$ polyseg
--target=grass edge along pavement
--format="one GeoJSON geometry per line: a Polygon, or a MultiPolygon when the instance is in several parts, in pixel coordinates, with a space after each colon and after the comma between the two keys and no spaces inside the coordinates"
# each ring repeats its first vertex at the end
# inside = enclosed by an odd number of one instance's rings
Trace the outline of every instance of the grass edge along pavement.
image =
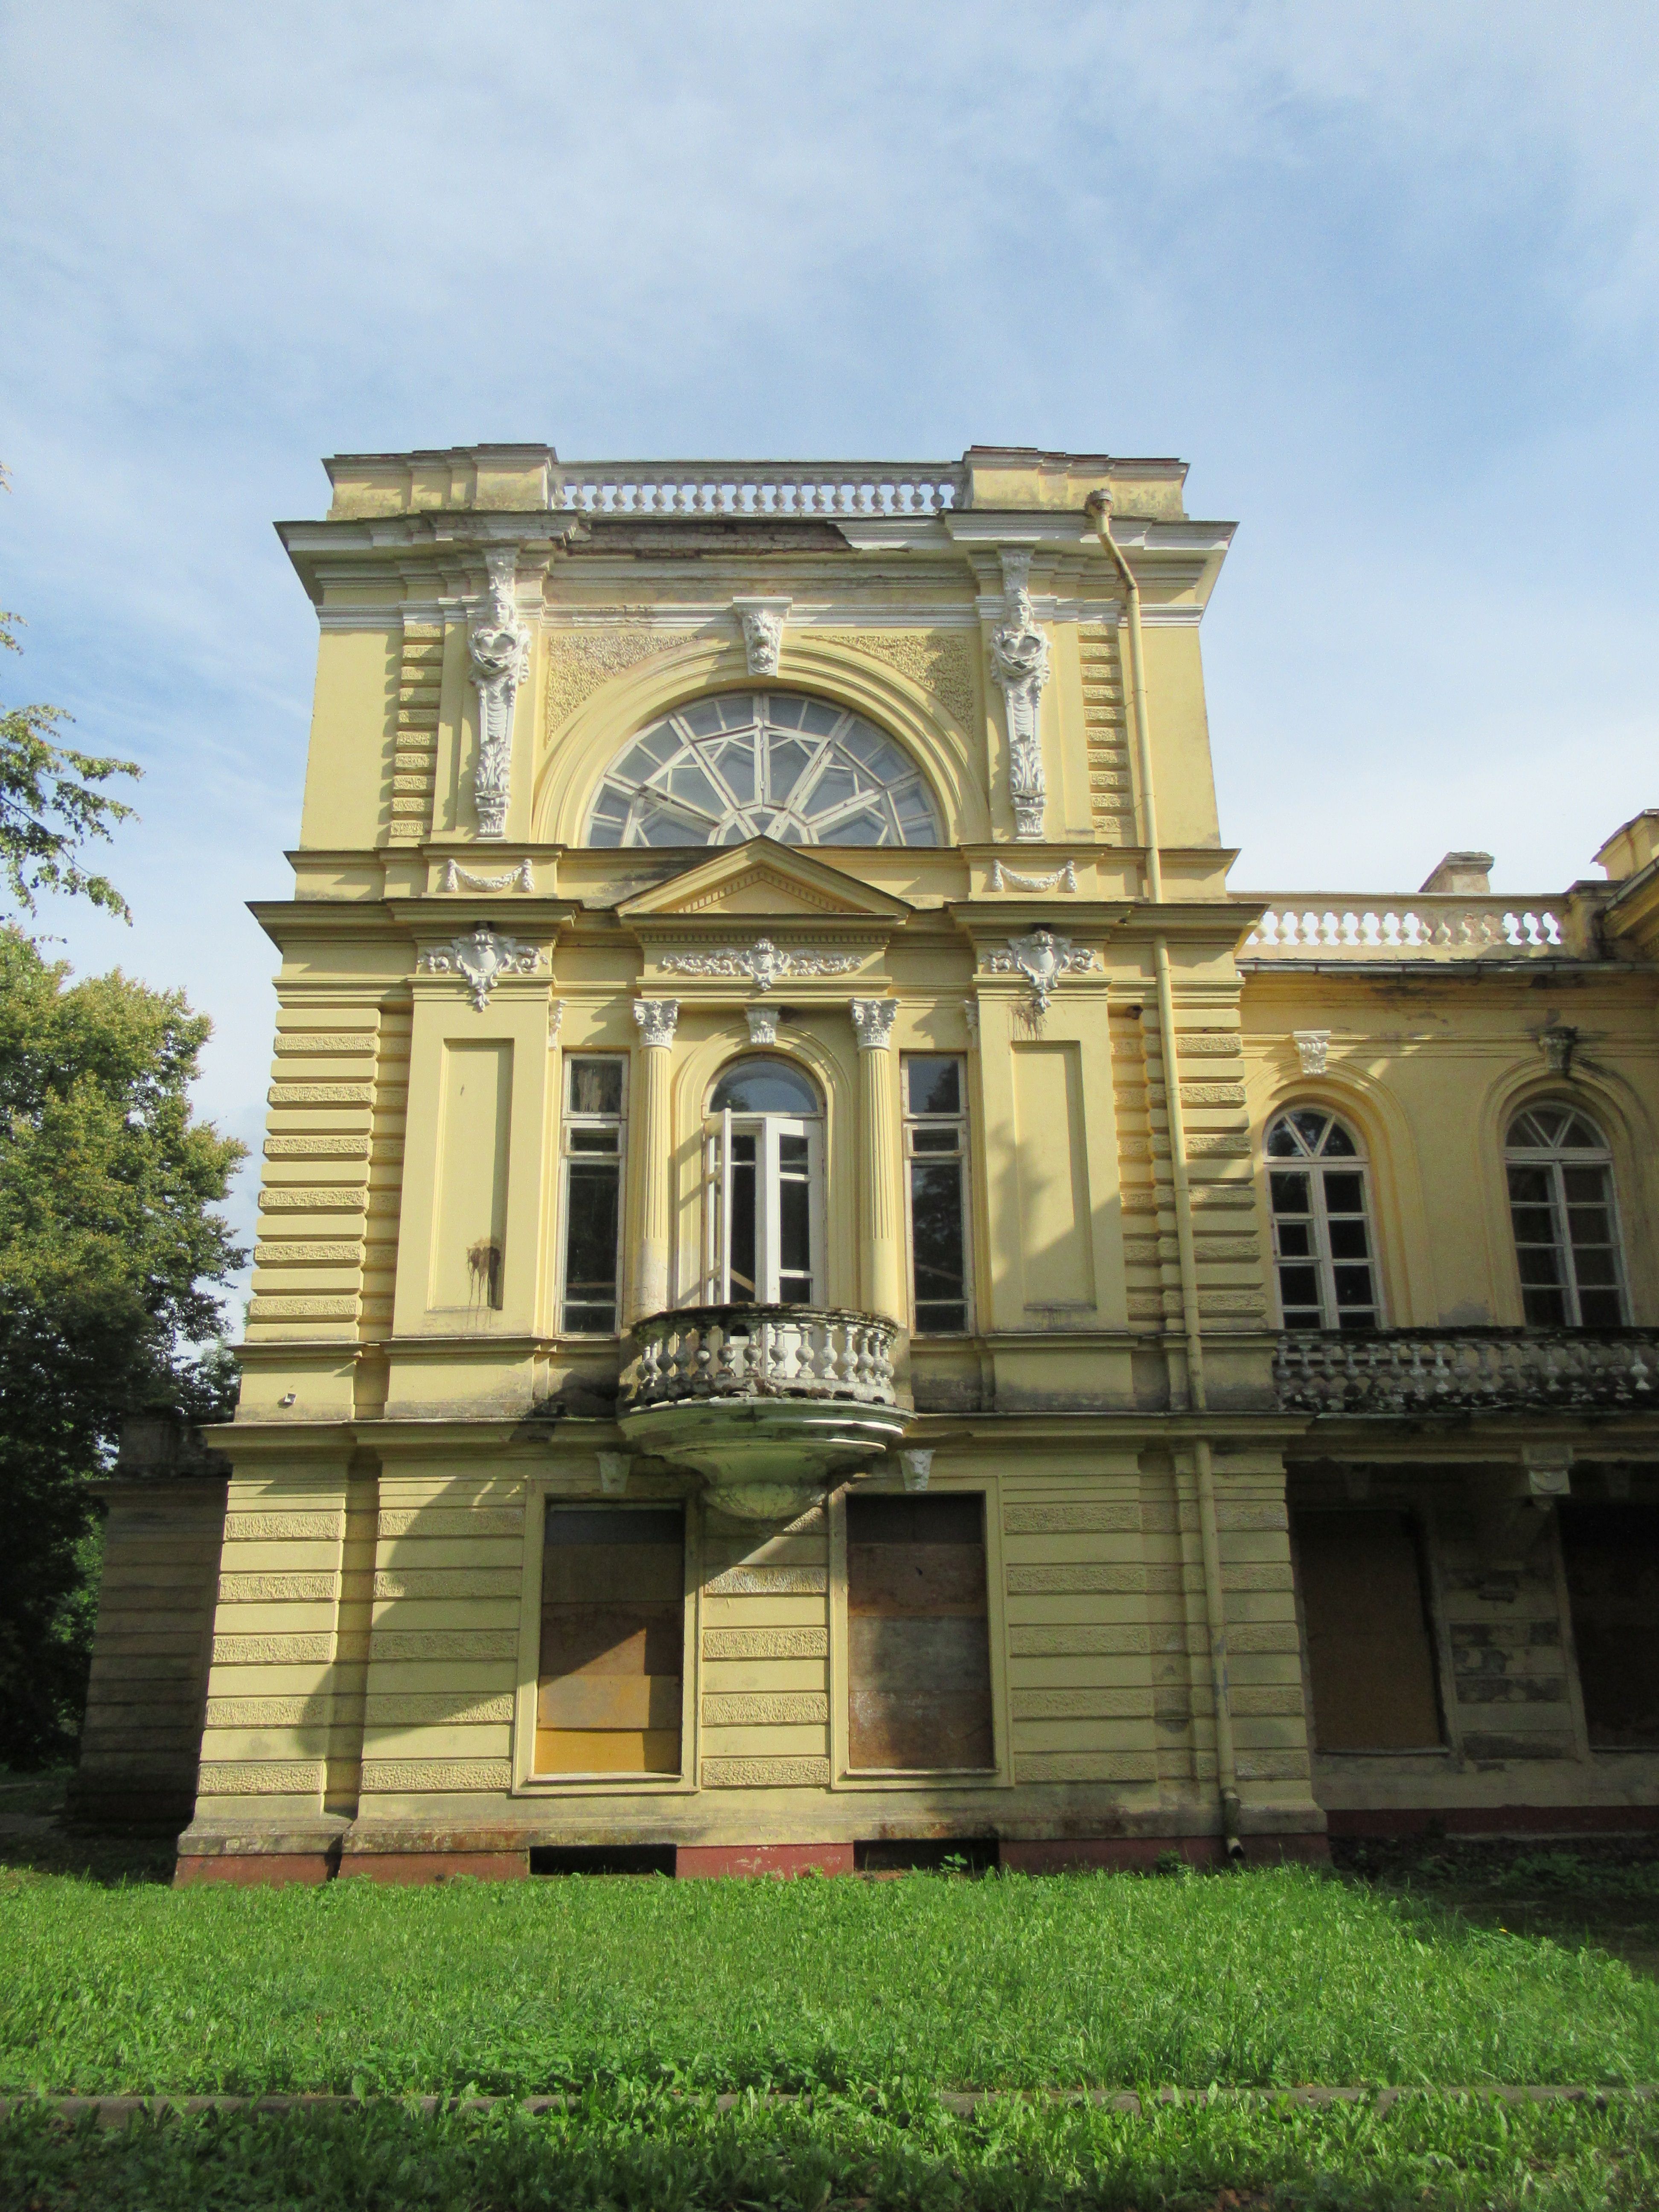
{"type": "Polygon", "coordinates": [[[1659,2112],[1646,2097],[1607,2095],[1512,2103],[1487,2093],[1310,2102],[1284,2095],[1188,2097],[1133,2113],[1079,2100],[986,2098],[969,2114],[943,2111],[934,2093],[777,2101],[675,2097],[658,2088],[592,2093],[533,2115],[512,2104],[428,2112],[391,2099],[350,2109],[337,2100],[278,2112],[131,2112],[114,2128],[20,2100],[0,2125],[0,2201],[53,2212],[73,2204],[164,2212],[231,2203],[240,2208],[384,2204],[422,2208],[648,2206],[657,2212],[740,2206],[789,2212],[919,2207],[932,2212],[1038,2212],[1038,2207],[1101,2207],[1101,2212],[1204,2212],[1224,2204],[1391,2212],[1407,2206],[1467,2212],[1644,2212],[1659,2200],[1659,2112]]]}

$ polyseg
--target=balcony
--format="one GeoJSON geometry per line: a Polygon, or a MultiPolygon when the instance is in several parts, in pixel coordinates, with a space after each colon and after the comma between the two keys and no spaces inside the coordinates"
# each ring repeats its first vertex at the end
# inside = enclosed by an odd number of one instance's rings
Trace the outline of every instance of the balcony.
{"type": "Polygon", "coordinates": [[[1486,1328],[1457,1331],[1285,1332],[1279,1339],[1273,1370],[1280,1409],[1320,1415],[1421,1417],[1486,1411],[1519,1412],[1647,1410],[1659,1405],[1659,1332],[1631,1328],[1608,1332],[1486,1328]]]}
{"type": "Polygon", "coordinates": [[[832,1477],[859,1472],[900,1442],[911,1416],[897,1403],[890,1358],[897,1325],[878,1317],[838,1310],[777,1304],[677,1309],[649,1316],[634,1328],[639,1358],[623,1375],[617,1416],[629,1448],[690,1467],[710,1484],[719,1510],[744,1519],[781,1519],[803,1509],[832,1477]]]}

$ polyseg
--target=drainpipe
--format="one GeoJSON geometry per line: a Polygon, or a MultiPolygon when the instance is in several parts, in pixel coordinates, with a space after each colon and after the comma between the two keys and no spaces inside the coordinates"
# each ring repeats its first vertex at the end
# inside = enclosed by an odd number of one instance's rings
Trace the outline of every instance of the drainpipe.
{"type": "MultiPolygon", "coordinates": [[[[1179,1076],[1170,963],[1166,936],[1160,929],[1153,939],[1161,1048],[1170,1133],[1188,1401],[1200,1416],[1207,1408],[1188,1165],[1179,1076]]],[[[1198,1510],[1214,1705],[1218,1780],[1224,1848],[1230,1860],[1243,1860],[1239,1798],[1229,1686],[1229,1667],[1212,1453],[1209,1438],[1200,1434],[1194,1441],[1198,1510]]],[[[1147,890],[1153,905],[1162,904],[1163,887],[1143,652],[1139,590],[1133,570],[1111,535],[1111,495],[1097,490],[1085,506],[1103,549],[1120,574],[1127,592],[1130,687],[1137,771],[1139,830],[1145,853],[1147,890]]]]}

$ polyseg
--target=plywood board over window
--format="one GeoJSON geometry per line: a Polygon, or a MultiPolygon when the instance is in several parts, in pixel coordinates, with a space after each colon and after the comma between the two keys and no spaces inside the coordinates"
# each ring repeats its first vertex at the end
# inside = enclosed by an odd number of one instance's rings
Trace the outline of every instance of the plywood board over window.
{"type": "Polygon", "coordinates": [[[1304,1611],[1316,1745],[1321,1753],[1437,1748],[1443,1741],[1434,1659],[1416,1529],[1408,1514],[1380,1510],[1305,1512],[1295,1518],[1298,1571],[1304,1611]]]}
{"type": "Polygon", "coordinates": [[[683,1510],[548,1505],[544,1560],[535,1765],[542,1774],[677,1774],[680,1771],[684,1639],[684,1536],[683,1510]]]}
{"type": "Polygon", "coordinates": [[[1659,1507],[1640,1503],[1572,1502],[1559,1507],[1562,1546],[1587,1727],[1591,1745],[1598,1748],[1639,1748],[1659,1745],[1659,1507]]]}
{"type": "Polygon", "coordinates": [[[976,1495],[948,1497],[853,1497],[848,1504],[848,1590],[850,1766],[856,1771],[989,1770],[994,1762],[991,1710],[983,1500],[976,1495]]]}

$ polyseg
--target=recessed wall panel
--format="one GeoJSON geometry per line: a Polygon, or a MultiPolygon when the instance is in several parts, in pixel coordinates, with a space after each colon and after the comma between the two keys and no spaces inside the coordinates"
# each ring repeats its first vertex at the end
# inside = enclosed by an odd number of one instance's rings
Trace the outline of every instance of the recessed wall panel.
{"type": "Polygon", "coordinates": [[[1074,1042],[1016,1044],[1012,1054],[1022,1261],[1025,1304],[1092,1307],[1095,1301],[1091,1249],[1091,1229],[1079,1047],[1074,1042]]]}
{"type": "Polygon", "coordinates": [[[476,1312],[493,1311],[502,1304],[514,1048],[510,1041],[448,1042],[442,1051],[438,1203],[428,1304],[434,1309],[465,1309],[476,1312]]]}

